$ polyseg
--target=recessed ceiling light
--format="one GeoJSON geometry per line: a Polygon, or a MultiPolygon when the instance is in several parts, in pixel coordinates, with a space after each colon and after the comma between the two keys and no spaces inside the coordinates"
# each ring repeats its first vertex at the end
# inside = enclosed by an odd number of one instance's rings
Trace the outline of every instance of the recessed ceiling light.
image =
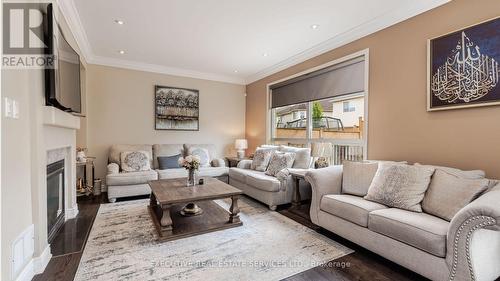
{"type": "Polygon", "coordinates": [[[315,29],[319,28],[319,25],[318,24],[314,24],[310,26],[312,28],[310,29],[315,29]]]}
{"type": "Polygon", "coordinates": [[[121,54],[125,54],[125,51],[123,50],[119,50],[118,53],[121,54]]]}
{"type": "Polygon", "coordinates": [[[268,55],[268,53],[263,53],[262,55],[263,57],[267,57],[268,55]]]}
{"type": "Polygon", "coordinates": [[[238,70],[234,70],[234,73],[238,73],[238,70]]]}
{"type": "Polygon", "coordinates": [[[124,21],[122,20],[115,19],[114,22],[119,25],[123,25],[124,23],[124,21]]]}

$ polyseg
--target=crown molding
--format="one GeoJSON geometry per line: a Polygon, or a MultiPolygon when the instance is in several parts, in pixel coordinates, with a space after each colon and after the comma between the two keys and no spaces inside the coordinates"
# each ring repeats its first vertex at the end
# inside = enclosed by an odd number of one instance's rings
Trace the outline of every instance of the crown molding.
{"type": "Polygon", "coordinates": [[[347,44],[398,23],[422,13],[447,3],[452,0],[433,0],[429,1],[413,1],[411,5],[403,8],[393,10],[340,34],[287,59],[247,77],[245,81],[247,85],[273,74],[310,59],[329,51],[347,44]]]}
{"type": "Polygon", "coordinates": [[[94,64],[134,70],[164,74],[199,79],[222,82],[230,83],[234,84],[245,85],[245,79],[239,77],[229,76],[212,73],[201,72],[192,70],[170,67],[165,66],[161,65],[151,64],[133,61],[114,58],[99,56],[93,56],[91,61],[88,63],[94,64]]]}

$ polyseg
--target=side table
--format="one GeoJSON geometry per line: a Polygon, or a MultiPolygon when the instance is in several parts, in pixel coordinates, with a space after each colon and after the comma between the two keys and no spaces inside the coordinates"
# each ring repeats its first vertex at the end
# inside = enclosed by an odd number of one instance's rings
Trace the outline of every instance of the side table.
{"type": "Polygon", "coordinates": [[[251,159],[244,157],[246,158],[230,157],[225,157],[228,162],[228,166],[229,168],[234,167],[236,167],[240,161],[245,160],[249,160],[251,159]]]}
{"type": "Polygon", "coordinates": [[[307,170],[291,170],[290,173],[294,182],[294,188],[292,200],[292,207],[299,207],[301,204],[300,186],[300,182],[301,180],[305,180],[305,174],[309,171],[307,170]]]}

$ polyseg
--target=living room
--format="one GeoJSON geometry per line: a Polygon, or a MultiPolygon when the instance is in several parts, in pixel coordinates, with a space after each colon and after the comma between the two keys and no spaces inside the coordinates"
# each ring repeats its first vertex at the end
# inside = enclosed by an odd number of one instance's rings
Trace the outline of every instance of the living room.
{"type": "Polygon", "coordinates": [[[500,113],[500,2],[493,0],[260,1],[138,1],[30,0],[26,1],[2,1],[3,31],[1,85],[1,280],[447,280],[497,280],[500,276],[500,113]]]}

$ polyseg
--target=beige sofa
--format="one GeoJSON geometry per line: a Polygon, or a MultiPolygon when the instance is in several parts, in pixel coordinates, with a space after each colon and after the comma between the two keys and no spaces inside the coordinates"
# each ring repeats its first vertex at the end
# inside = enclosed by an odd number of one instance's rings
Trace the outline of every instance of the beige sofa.
{"type": "MultiPolygon", "coordinates": [[[[286,204],[292,202],[294,187],[295,183],[290,175],[283,181],[278,180],[276,177],[266,175],[265,172],[253,170],[251,168],[252,160],[243,160],[238,163],[237,168],[229,168],[229,184],[241,190],[247,195],[255,199],[268,205],[271,210],[276,210],[278,205],[286,204]]],[[[304,164],[294,162],[294,166],[288,171],[299,170],[309,170],[313,160],[310,157],[310,150],[308,150],[309,158],[303,161],[304,164]]],[[[311,195],[311,189],[309,185],[306,181],[300,181],[300,187],[301,199],[309,199],[311,195]]],[[[267,148],[274,148],[281,151],[291,151],[296,150],[296,148],[281,146],[269,146],[268,144],[267,148]]]]}
{"type": "Polygon", "coordinates": [[[158,144],[150,145],[146,144],[132,145],[112,145],[109,152],[106,181],[108,192],[108,201],[115,202],[117,198],[142,195],[146,195],[150,193],[150,189],[148,182],[152,180],[186,177],[187,173],[184,168],[179,168],[160,170],[157,156],[171,156],[179,154],[185,156],[185,152],[191,146],[196,146],[205,148],[209,151],[211,164],[210,167],[201,167],[198,172],[198,176],[202,176],[216,177],[224,181],[228,182],[228,170],[223,159],[217,157],[216,149],[214,145],[210,144],[158,144]],[[120,153],[126,151],[139,151],[137,150],[145,151],[150,155],[152,169],[148,171],[130,172],[121,172],[120,167],[120,153]]]}
{"type": "Polygon", "coordinates": [[[327,168],[311,171],[306,174],[306,178],[312,187],[312,199],[310,213],[312,222],[328,230],[424,276],[432,280],[495,280],[500,274],[500,183],[495,186],[458,212],[450,222],[425,213],[419,213],[392,208],[366,200],[359,196],[344,194],[342,188],[343,166],[333,166],[327,168]]]}

